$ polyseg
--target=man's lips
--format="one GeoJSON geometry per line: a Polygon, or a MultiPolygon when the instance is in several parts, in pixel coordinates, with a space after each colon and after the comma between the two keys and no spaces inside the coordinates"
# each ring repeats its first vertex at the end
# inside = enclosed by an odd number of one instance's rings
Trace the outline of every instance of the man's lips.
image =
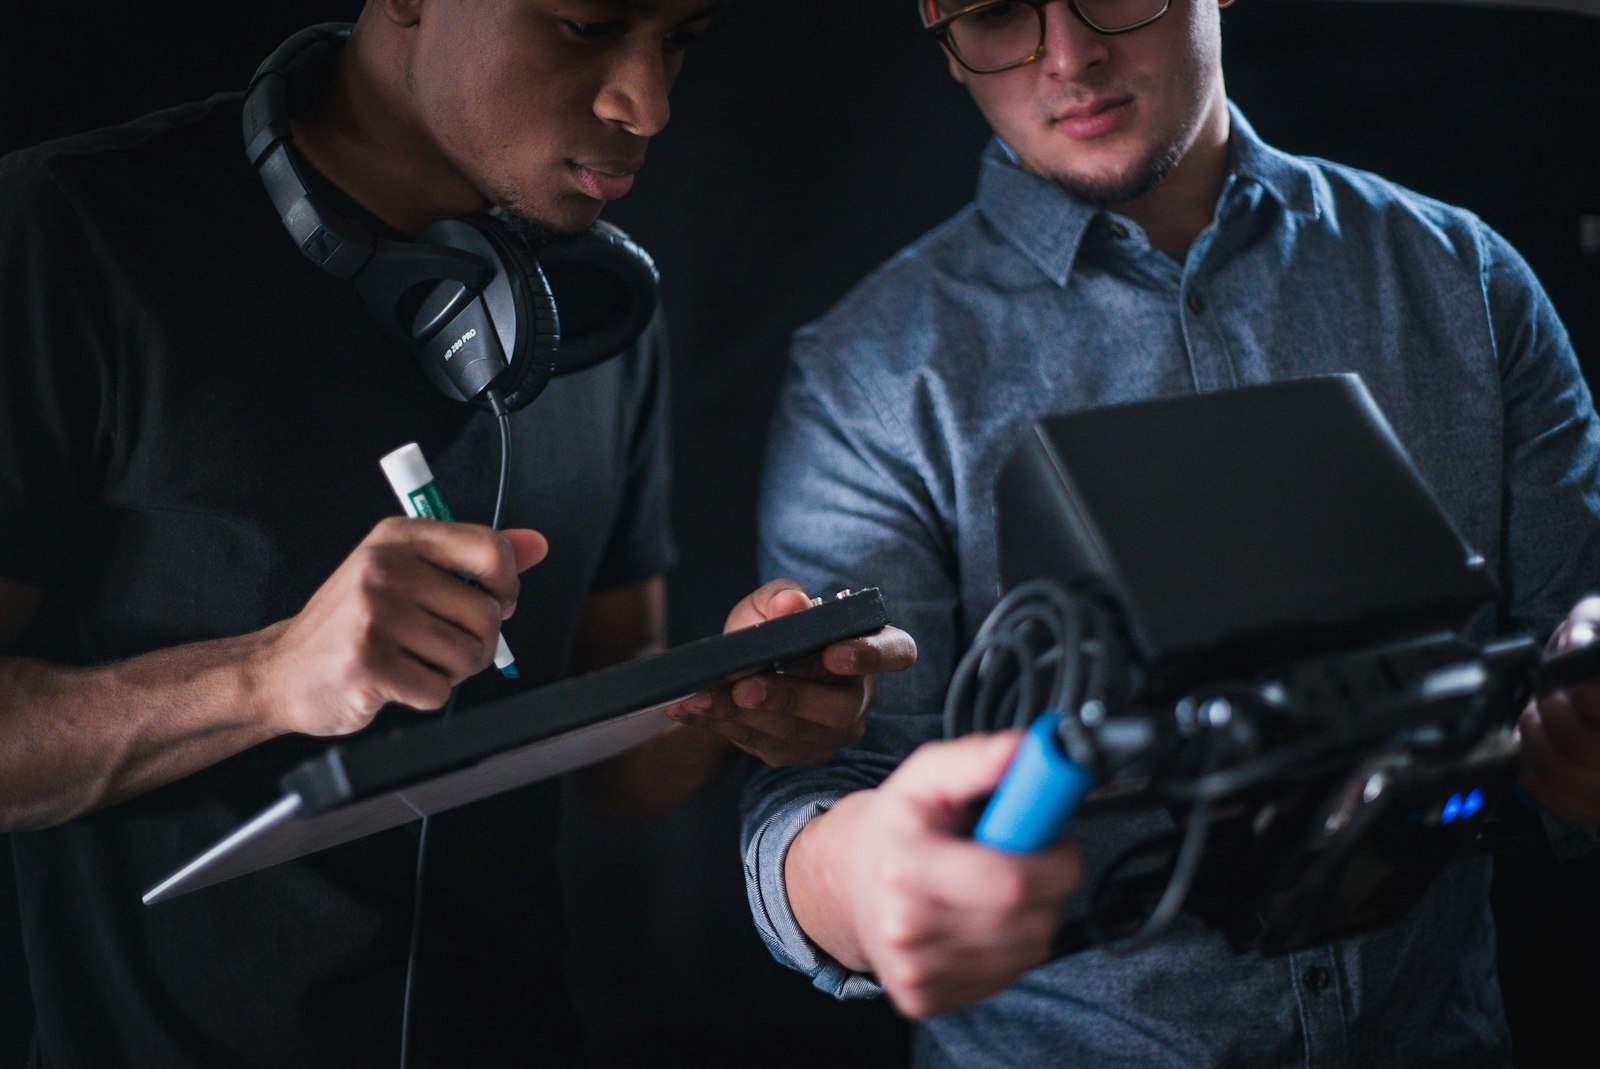
{"type": "Polygon", "coordinates": [[[578,182],[586,194],[597,200],[608,201],[619,199],[631,189],[639,165],[606,162],[593,164],[572,163],[578,182]]]}
{"type": "Polygon", "coordinates": [[[1120,129],[1131,120],[1135,100],[1129,97],[1118,99],[1103,99],[1072,106],[1057,113],[1052,119],[1056,127],[1073,139],[1086,140],[1104,136],[1120,129]]]}

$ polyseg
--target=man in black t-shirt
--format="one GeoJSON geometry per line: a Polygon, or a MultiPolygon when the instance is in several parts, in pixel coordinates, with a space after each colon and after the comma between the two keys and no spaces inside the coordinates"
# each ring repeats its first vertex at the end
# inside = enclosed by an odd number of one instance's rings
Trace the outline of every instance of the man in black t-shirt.
{"type": "MultiPolygon", "coordinates": [[[[242,148],[240,94],[228,94],[0,159],[0,625],[0,830],[11,831],[36,1024],[33,1064],[59,1066],[395,1065],[573,1064],[577,1046],[558,977],[560,921],[549,855],[556,797],[547,783],[439,815],[432,822],[417,918],[418,828],[398,828],[148,908],[139,897],[154,881],[274,798],[280,773],[334,737],[443,707],[459,684],[459,705],[606,665],[662,645],[662,577],[674,554],[667,523],[666,390],[658,320],[620,355],[550,384],[536,403],[509,413],[512,447],[498,532],[487,524],[496,510],[500,443],[495,420],[435,388],[344,282],[302,255],[242,148]],[[400,519],[377,458],[414,439],[428,458],[459,523],[400,519]],[[488,671],[499,631],[517,656],[520,684],[488,671]]],[[[689,42],[708,26],[715,3],[494,0],[449,5],[373,0],[332,60],[321,90],[290,95],[293,140],[321,206],[385,240],[404,242],[438,221],[492,209],[546,231],[581,231],[632,184],[689,42]]],[[[909,637],[893,629],[826,650],[818,677],[766,676],[673,708],[685,724],[580,775],[581,796],[637,812],[689,797],[739,748],[773,764],[818,762],[857,736],[873,673],[903,669],[915,656],[909,637]]],[[[754,592],[729,613],[730,629],[804,607],[806,593],[781,579],[754,592]]]]}

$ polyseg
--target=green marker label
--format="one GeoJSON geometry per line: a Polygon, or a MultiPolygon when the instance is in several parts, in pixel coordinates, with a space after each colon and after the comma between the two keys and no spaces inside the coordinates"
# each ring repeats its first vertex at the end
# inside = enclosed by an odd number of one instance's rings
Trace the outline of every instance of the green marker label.
{"type": "Polygon", "coordinates": [[[434,482],[430,482],[408,494],[413,516],[444,521],[453,521],[453,518],[434,482]]]}

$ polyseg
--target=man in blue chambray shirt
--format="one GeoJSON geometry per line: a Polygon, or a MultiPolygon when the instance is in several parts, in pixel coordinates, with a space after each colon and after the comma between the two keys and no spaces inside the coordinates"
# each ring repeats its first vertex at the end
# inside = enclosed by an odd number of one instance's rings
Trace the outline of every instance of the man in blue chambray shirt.
{"type": "MultiPolygon", "coordinates": [[[[1316,374],[1359,372],[1467,541],[1485,555],[1507,593],[1500,628],[1544,634],[1562,648],[1591,640],[1600,611],[1585,595],[1600,584],[1600,425],[1565,331],[1522,257],[1474,216],[1353,169],[1284,154],[1262,143],[1224,94],[1217,0],[1089,0],[963,3],[919,0],[922,16],[996,134],[983,157],[976,201],[882,266],[826,315],[798,332],[773,434],[761,502],[762,570],[822,589],[878,585],[920,649],[914,669],[884,678],[862,742],[820,768],[762,770],[747,789],[743,847],[753,913],[772,954],[839,998],[886,994],[916,1019],[919,1066],[1507,1066],[1512,1054],[1497,983],[1487,859],[1452,864],[1399,925],[1278,957],[1232,953],[1220,934],[1181,916],[1164,939],[1130,955],[1096,948],[1048,961],[1060,910],[1087,871],[1147,829],[1148,816],[1080,819],[1068,843],[1035,855],[1005,855],[968,839],[971,805],[993,790],[1019,738],[1014,731],[938,742],[944,691],[956,661],[999,596],[992,479],[1023,427],[1044,414],[1316,374]]],[[[1600,821],[1600,693],[1581,685],[1523,711],[1524,787],[1574,834],[1600,821]]]]}

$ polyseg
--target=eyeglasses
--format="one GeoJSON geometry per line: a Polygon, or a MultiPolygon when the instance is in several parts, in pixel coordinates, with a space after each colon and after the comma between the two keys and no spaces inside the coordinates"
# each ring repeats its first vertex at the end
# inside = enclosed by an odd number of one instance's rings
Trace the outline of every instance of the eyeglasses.
{"type": "MultiPolygon", "coordinates": [[[[923,25],[963,67],[976,74],[994,73],[1018,67],[1038,59],[1043,53],[1046,28],[1044,6],[1053,0],[982,0],[941,16],[942,0],[917,0],[923,25]]],[[[1137,30],[1162,18],[1170,8],[1170,0],[1064,0],[1075,17],[1101,35],[1117,35],[1137,30]]]]}

